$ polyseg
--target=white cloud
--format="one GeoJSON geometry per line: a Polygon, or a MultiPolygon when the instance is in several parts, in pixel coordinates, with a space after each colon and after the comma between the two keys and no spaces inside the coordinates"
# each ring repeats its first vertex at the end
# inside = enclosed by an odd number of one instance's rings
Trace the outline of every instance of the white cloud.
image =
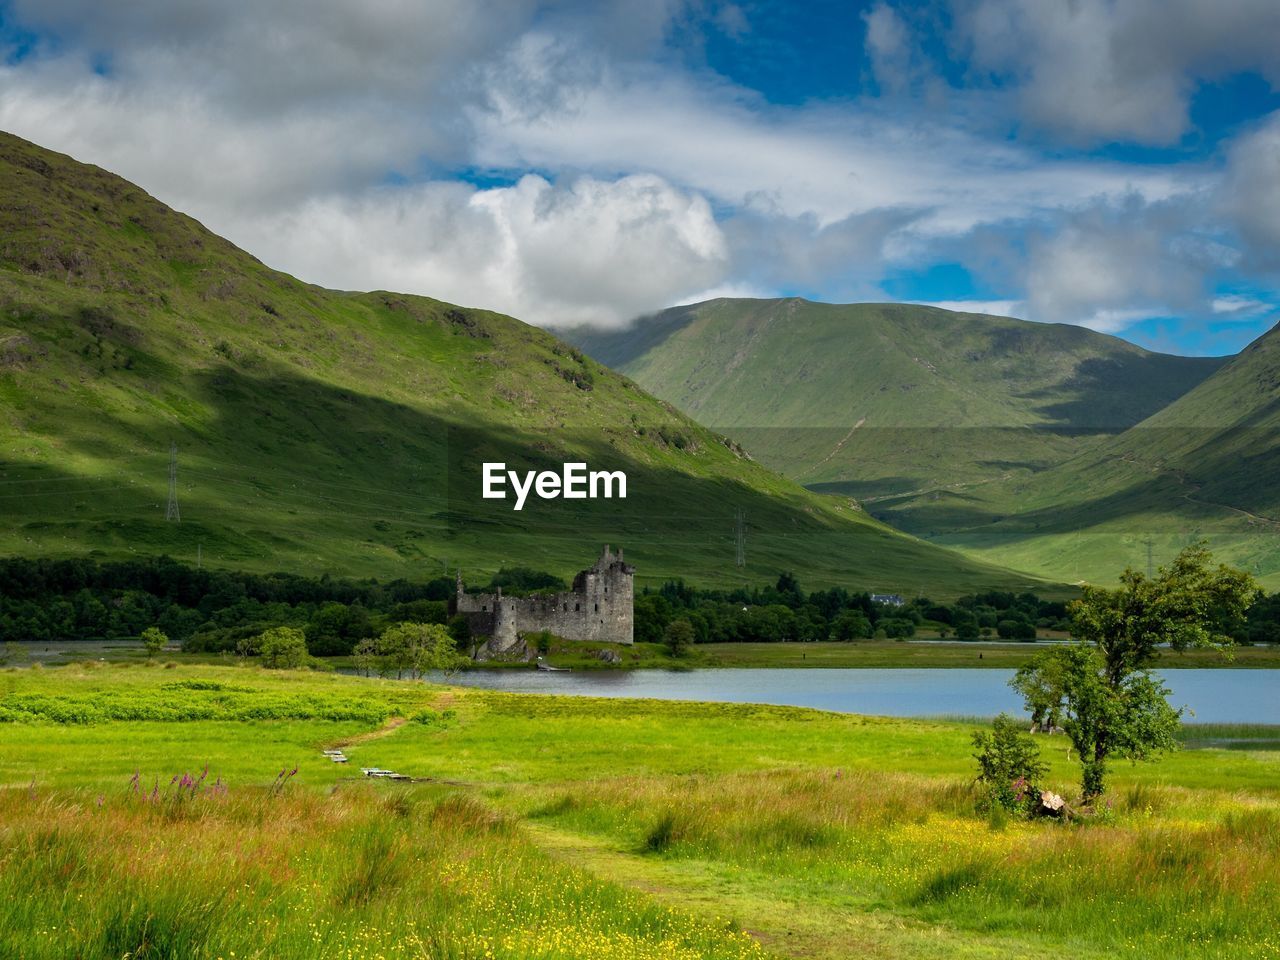
{"type": "Polygon", "coordinates": [[[863,18],[866,29],[866,46],[875,80],[882,90],[895,93],[902,92],[908,88],[915,76],[917,66],[915,62],[912,35],[899,14],[888,3],[881,2],[865,13],[863,18]]]}
{"type": "Polygon", "coordinates": [[[1221,206],[1246,241],[1248,258],[1259,268],[1268,271],[1280,270],[1280,112],[1276,112],[1233,144],[1228,157],[1227,175],[1222,190],[1221,206]]]}
{"type": "Polygon", "coordinates": [[[1211,311],[1215,314],[1225,314],[1248,317],[1267,312],[1275,308],[1271,303],[1252,297],[1237,295],[1229,295],[1213,298],[1210,303],[1211,311]]]}
{"type": "Polygon", "coordinates": [[[1186,220],[1194,212],[1181,204],[1145,205],[1134,197],[1122,206],[1097,205],[1069,214],[1054,230],[1033,240],[1026,267],[1027,313],[1032,320],[1075,323],[1105,332],[1117,332],[1146,317],[1196,310],[1204,303],[1209,274],[1220,265],[1215,259],[1221,255],[1212,242],[1195,242],[1194,225],[1186,220]]]}
{"type": "Polygon", "coordinates": [[[1164,144],[1176,142],[1189,128],[1189,103],[1199,80],[1211,80],[1242,71],[1259,71],[1275,86],[1280,85],[1280,64],[1274,53],[1280,46],[1280,5],[1271,0],[1123,0],[1073,0],[1069,3],[1040,0],[952,0],[955,31],[951,41],[968,56],[971,70],[995,74],[1014,89],[1024,122],[1064,138],[1081,142],[1113,141],[1164,144]]]}
{"type": "Polygon", "coordinates": [[[245,223],[243,231],[254,235],[254,246],[268,246],[287,252],[280,265],[311,281],[360,289],[376,288],[425,293],[446,300],[500,310],[543,325],[616,325],[721,282],[727,265],[726,243],[705,201],[652,176],[629,176],[612,182],[583,177],[561,186],[530,174],[511,186],[478,191],[457,183],[429,183],[401,189],[377,189],[355,197],[326,197],[309,202],[293,214],[245,223]]]}
{"type": "Polygon", "coordinates": [[[790,217],[812,215],[823,225],[877,209],[904,207],[931,211],[916,227],[931,233],[962,233],[977,224],[1023,216],[1104,196],[1140,195],[1154,201],[1197,188],[1199,176],[1161,166],[1120,165],[1101,161],[1047,161],[1016,145],[986,141],[955,127],[922,123],[872,110],[817,105],[798,109],[769,108],[738,88],[691,83],[687,77],[634,70],[608,72],[564,109],[531,117],[502,112],[473,111],[478,162],[494,167],[577,168],[602,173],[644,169],[689,186],[732,206],[765,197],[777,212],[790,217]]]}

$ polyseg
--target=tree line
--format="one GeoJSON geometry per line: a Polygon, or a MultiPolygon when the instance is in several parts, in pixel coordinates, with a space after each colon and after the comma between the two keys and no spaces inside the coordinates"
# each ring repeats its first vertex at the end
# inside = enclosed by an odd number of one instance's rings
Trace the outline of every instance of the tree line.
{"type": "MultiPolygon", "coordinates": [[[[269,629],[286,626],[300,631],[311,656],[354,655],[361,641],[379,638],[391,627],[402,622],[443,625],[462,651],[471,643],[465,618],[449,617],[448,602],[455,588],[452,578],[383,581],[200,569],[163,557],[119,561],[0,558],[0,642],[136,638],[152,626],[191,652],[236,652],[269,629]]],[[[839,588],[805,591],[794,575],[784,572],[771,585],[722,590],[700,589],[677,579],[641,590],[635,599],[635,639],[644,642],[668,642],[672,624],[680,622],[675,635],[690,643],[904,639],[924,628],[960,640],[994,637],[1031,640],[1041,631],[1067,631],[1071,625],[1066,603],[1026,593],[988,591],[944,603],[921,597],[906,598],[901,604],[876,602],[872,594],[839,588]]],[[[1280,642],[1280,595],[1258,592],[1251,596],[1247,614],[1219,627],[1237,643],[1280,642]]],[[[505,568],[479,589],[517,594],[566,589],[561,578],[531,568],[505,568]]]]}

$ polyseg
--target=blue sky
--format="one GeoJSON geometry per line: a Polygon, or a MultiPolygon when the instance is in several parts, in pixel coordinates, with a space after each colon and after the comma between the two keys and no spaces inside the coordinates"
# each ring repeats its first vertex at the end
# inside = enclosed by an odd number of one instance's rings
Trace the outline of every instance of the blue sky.
{"type": "Polygon", "coordinates": [[[314,0],[94,3],[83,0],[0,1],[0,127],[120,173],[276,266],[328,287],[398,289],[501,310],[544,325],[619,324],[667,305],[722,295],[913,301],[1091,327],[1174,353],[1231,353],[1276,322],[1280,249],[1280,5],[1271,0],[969,0],[775,3],[715,0],[435,0],[431,2],[314,0]]]}

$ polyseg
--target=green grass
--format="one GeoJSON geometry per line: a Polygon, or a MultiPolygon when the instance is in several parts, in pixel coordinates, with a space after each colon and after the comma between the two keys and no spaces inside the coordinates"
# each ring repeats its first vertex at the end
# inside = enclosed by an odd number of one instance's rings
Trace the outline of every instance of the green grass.
{"type": "MultiPolygon", "coordinates": [[[[1276,957],[1280,952],[1272,921],[1280,896],[1280,733],[1269,727],[1198,727],[1183,734],[1190,743],[1249,741],[1256,749],[1191,749],[1154,764],[1116,767],[1106,817],[1070,825],[1010,822],[976,812],[968,734],[975,722],[890,720],[780,707],[522,696],[311,673],[275,673],[251,667],[129,665],[5,671],[0,705],[59,697],[97,709],[84,723],[51,722],[26,711],[21,722],[0,722],[0,954],[35,958],[76,956],[409,957],[694,957],[777,956],[919,958],[1070,954],[1077,957],[1276,957]],[[218,697],[239,717],[251,706],[295,701],[292,720],[172,719],[218,697]],[[168,778],[206,766],[227,792],[183,799],[168,778]],[[431,782],[369,783],[354,768],[376,764],[431,782]],[[322,707],[345,703],[379,706],[366,722],[328,719],[322,707]],[[131,719],[109,703],[156,711],[170,720],[131,719]],[[341,743],[351,764],[332,765],[319,750],[341,743]],[[300,771],[282,789],[271,786],[283,769],[300,771]],[[147,797],[135,795],[129,781],[136,769],[147,797]],[[424,710],[442,722],[412,722],[424,710]]],[[[1044,739],[1049,785],[1071,796],[1077,772],[1060,737],[1044,739]]]]}
{"type": "Polygon", "coordinates": [[[320,289],[274,271],[117,177],[0,134],[0,178],[9,201],[0,215],[5,244],[0,260],[0,551],[24,555],[125,557],[161,553],[225,568],[424,580],[458,569],[476,581],[504,566],[531,566],[571,578],[608,543],[623,546],[643,583],[677,577],[720,587],[765,581],[793,569],[809,588],[838,584],[952,597],[992,586],[1053,592],[1052,586],[904,537],[842,500],[816,495],[754,463],[736,447],[543,331],[497,314],[389,292],[354,294],[320,289]],[[481,464],[488,460],[525,470],[573,461],[627,472],[628,500],[536,501],[517,514],[508,502],[481,499],[481,464]],[[165,522],[170,443],[177,445],[180,523],[165,522]],[[746,511],[750,544],[746,568],[734,567],[734,516],[746,511]]]}

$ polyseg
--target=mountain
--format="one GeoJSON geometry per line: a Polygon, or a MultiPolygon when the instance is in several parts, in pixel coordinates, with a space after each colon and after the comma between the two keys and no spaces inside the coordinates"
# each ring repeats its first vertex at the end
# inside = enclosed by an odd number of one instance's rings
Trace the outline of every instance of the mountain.
{"type": "Polygon", "coordinates": [[[903,304],[832,305],[793,298],[778,300],[723,299],[667,310],[621,331],[574,330],[567,337],[595,359],[631,376],[642,386],[707,425],[736,439],[765,464],[817,490],[854,494],[873,506],[882,498],[894,497],[895,521],[912,527],[911,506],[1008,476],[1026,476],[1052,467],[1155,413],[1209,377],[1224,362],[1220,359],[1167,356],[1073,325],[1045,324],[903,304]]]}
{"type": "Polygon", "coordinates": [[[159,554],[225,567],[426,579],[460,567],[474,578],[508,564],[572,574],[596,556],[604,542],[622,546],[644,580],[681,576],[706,584],[757,582],[791,569],[808,585],[834,584],[948,596],[988,586],[1028,587],[1038,582],[902,535],[870,518],[848,499],[818,496],[752,462],[737,445],[701,426],[546,332],[498,314],[390,292],[352,293],[321,289],[275,271],[118,177],[4,134],[0,139],[0,552],[58,556],[159,554]],[[481,499],[481,463],[503,461],[512,469],[556,468],[569,459],[628,474],[627,500],[533,500],[519,513],[506,501],[481,499]],[[736,518],[744,514],[746,566],[735,567],[736,518]],[[179,519],[167,519],[171,462],[179,519]]]}
{"type": "MultiPolygon", "coordinates": [[[[1096,578],[1098,568],[1163,563],[1186,544],[1205,538],[1221,558],[1245,567],[1273,589],[1280,585],[1280,490],[1274,480],[1280,473],[1280,328],[1271,329],[1196,388],[1142,422],[1073,459],[1026,481],[992,484],[964,508],[985,520],[958,524],[939,540],[1046,575],[1077,579],[1077,573],[1096,578]]],[[[942,527],[946,518],[925,518],[942,527]]]]}
{"type": "Polygon", "coordinates": [[[1118,339],[1072,326],[1042,324],[907,305],[830,305],[793,300],[719,300],[666,311],[622,331],[573,330],[567,338],[708,425],[738,440],[758,459],[819,491],[856,495],[870,513],[903,530],[987,560],[1052,579],[1109,581],[1128,564],[1141,569],[1164,562],[1189,543],[1205,537],[1222,558],[1246,566],[1270,586],[1280,586],[1280,494],[1268,480],[1280,465],[1280,333],[1268,333],[1235,358],[1185,358],[1152,353],[1118,339]]]}

